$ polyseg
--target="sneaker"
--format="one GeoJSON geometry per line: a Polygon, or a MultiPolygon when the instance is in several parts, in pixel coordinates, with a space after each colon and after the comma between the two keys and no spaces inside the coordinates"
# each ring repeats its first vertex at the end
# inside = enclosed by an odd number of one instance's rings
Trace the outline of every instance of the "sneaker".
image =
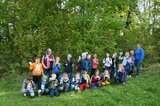
{"type": "Polygon", "coordinates": [[[23,95],[25,98],[27,96],[25,92],[23,95]]]}
{"type": "Polygon", "coordinates": [[[136,76],[137,80],[139,77],[140,76],[136,76]]]}
{"type": "Polygon", "coordinates": [[[38,96],[41,96],[41,90],[38,90],[38,96]]]}

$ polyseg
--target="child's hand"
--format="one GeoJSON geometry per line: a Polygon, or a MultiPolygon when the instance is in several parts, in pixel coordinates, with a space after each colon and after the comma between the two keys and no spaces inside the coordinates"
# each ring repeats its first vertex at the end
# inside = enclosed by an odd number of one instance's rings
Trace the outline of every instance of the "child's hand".
{"type": "Polygon", "coordinates": [[[29,66],[30,65],[33,63],[29,62],[29,66]]]}

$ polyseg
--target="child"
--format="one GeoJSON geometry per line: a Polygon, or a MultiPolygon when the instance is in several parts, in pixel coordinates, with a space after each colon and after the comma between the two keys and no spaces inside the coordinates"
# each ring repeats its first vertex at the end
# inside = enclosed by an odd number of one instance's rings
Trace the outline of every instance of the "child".
{"type": "Polygon", "coordinates": [[[67,55],[67,60],[64,64],[65,71],[68,75],[69,79],[73,78],[72,77],[72,72],[74,65],[72,61],[71,62],[72,55],[70,54],[67,55]]]}
{"type": "Polygon", "coordinates": [[[92,61],[92,65],[91,76],[95,74],[95,70],[96,71],[99,64],[99,61],[97,57],[97,54],[94,54],[93,57],[92,61]]]}
{"type": "Polygon", "coordinates": [[[118,60],[117,53],[115,52],[112,57],[112,62],[113,62],[112,66],[112,70],[111,75],[112,78],[115,77],[116,71],[117,73],[118,65],[118,60]]]}
{"type": "Polygon", "coordinates": [[[80,82],[80,89],[81,91],[89,88],[89,80],[87,74],[87,72],[85,71],[83,71],[80,82]]]}
{"type": "Polygon", "coordinates": [[[82,58],[81,57],[80,55],[78,58],[78,60],[76,66],[76,72],[80,72],[80,62],[82,58]]]}
{"type": "Polygon", "coordinates": [[[123,52],[120,52],[119,54],[118,61],[119,59],[119,64],[122,64],[123,58],[124,60],[123,52]]]}
{"type": "Polygon", "coordinates": [[[103,60],[104,67],[103,65],[104,70],[108,70],[110,73],[111,70],[112,60],[109,55],[109,53],[106,53],[106,56],[103,60]]]}
{"type": "Polygon", "coordinates": [[[62,66],[62,64],[58,62],[60,62],[60,57],[56,57],[55,63],[53,63],[52,67],[53,73],[55,73],[58,79],[62,66]]]}
{"type": "Polygon", "coordinates": [[[82,76],[82,71],[86,70],[86,58],[87,54],[86,53],[82,53],[82,58],[79,62],[78,65],[79,63],[79,71],[82,76]]]}
{"type": "Polygon", "coordinates": [[[52,66],[52,65],[55,60],[54,61],[54,56],[52,55],[52,51],[49,47],[46,51],[46,53],[42,58],[42,65],[44,69],[44,74],[50,76],[51,76],[52,66]]]}
{"type": "Polygon", "coordinates": [[[126,74],[123,64],[119,64],[118,70],[116,74],[115,81],[117,83],[119,82],[122,83],[124,86],[126,82],[126,74]]]}
{"type": "Polygon", "coordinates": [[[28,93],[31,97],[33,97],[35,96],[34,90],[36,89],[36,86],[31,77],[27,77],[23,82],[21,91],[25,97],[26,96],[27,96],[28,93]]]}
{"type": "Polygon", "coordinates": [[[86,60],[86,70],[88,74],[91,70],[91,56],[92,55],[88,54],[86,60]]]}
{"type": "Polygon", "coordinates": [[[41,94],[43,95],[48,93],[48,88],[47,90],[48,86],[48,76],[44,75],[43,75],[42,79],[41,90],[41,94]]]}
{"type": "Polygon", "coordinates": [[[38,84],[38,94],[40,97],[41,89],[41,79],[44,74],[43,71],[42,64],[40,62],[40,58],[38,57],[37,56],[34,63],[29,62],[30,66],[31,67],[29,67],[31,71],[33,76],[33,80],[35,84],[38,84]]]}
{"type": "Polygon", "coordinates": [[[69,91],[70,83],[68,76],[68,74],[67,73],[63,73],[63,75],[60,80],[60,90],[66,92],[68,92],[69,91]]]}
{"type": "Polygon", "coordinates": [[[79,90],[80,78],[80,73],[78,71],[75,76],[72,78],[71,85],[71,90],[79,90]]]}
{"type": "Polygon", "coordinates": [[[102,79],[100,81],[102,86],[106,86],[110,84],[110,75],[107,69],[106,71],[105,69],[104,73],[102,73],[100,77],[102,79]]]}
{"type": "Polygon", "coordinates": [[[133,73],[135,60],[134,53],[134,51],[132,49],[130,52],[131,64],[131,75],[133,73]]]}
{"type": "Polygon", "coordinates": [[[60,95],[57,88],[58,84],[58,82],[56,78],[56,74],[53,73],[49,79],[50,85],[49,95],[52,97],[56,96],[56,97],[60,95]]]}
{"type": "Polygon", "coordinates": [[[99,70],[96,70],[94,75],[92,75],[91,79],[93,89],[94,88],[101,86],[100,83],[100,81],[99,70]]]}
{"type": "Polygon", "coordinates": [[[127,77],[131,77],[131,59],[128,51],[127,53],[126,51],[125,56],[122,63],[124,66],[125,70],[127,74],[127,77]]]}

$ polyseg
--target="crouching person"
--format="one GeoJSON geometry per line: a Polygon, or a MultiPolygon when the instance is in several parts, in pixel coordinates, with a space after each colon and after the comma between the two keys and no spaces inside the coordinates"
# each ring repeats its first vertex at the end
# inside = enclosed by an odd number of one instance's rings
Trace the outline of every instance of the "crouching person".
{"type": "Polygon", "coordinates": [[[70,81],[67,73],[65,73],[67,72],[63,73],[63,75],[60,80],[60,90],[66,92],[68,92],[69,91],[70,81]]]}
{"type": "Polygon", "coordinates": [[[79,90],[80,78],[80,73],[78,71],[75,76],[72,78],[71,85],[71,90],[79,90]]]}
{"type": "Polygon", "coordinates": [[[100,81],[102,86],[106,86],[110,84],[110,75],[108,71],[109,70],[105,70],[100,76],[101,80],[100,81]]]}
{"type": "Polygon", "coordinates": [[[115,81],[117,84],[118,82],[123,84],[124,86],[126,82],[126,77],[127,75],[125,70],[123,64],[119,64],[119,67],[116,74],[115,81]]]}
{"type": "Polygon", "coordinates": [[[100,81],[99,70],[96,70],[94,75],[92,75],[91,79],[93,89],[94,88],[101,86],[100,81]]]}
{"type": "Polygon", "coordinates": [[[48,77],[49,76],[43,75],[42,79],[41,88],[41,95],[44,95],[48,94],[49,90],[48,89],[49,84],[48,77]]]}
{"type": "Polygon", "coordinates": [[[21,91],[25,97],[26,96],[29,95],[29,96],[34,97],[35,95],[34,91],[36,88],[36,86],[31,77],[27,77],[23,82],[21,91]]]}
{"type": "Polygon", "coordinates": [[[83,71],[80,82],[80,89],[81,91],[89,88],[89,80],[88,75],[86,71],[83,71]]]}
{"type": "Polygon", "coordinates": [[[58,80],[56,78],[56,74],[52,74],[50,78],[49,77],[49,81],[50,85],[49,83],[50,87],[49,92],[49,96],[52,97],[56,96],[56,97],[60,95],[57,88],[58,84],[58,80]]]}

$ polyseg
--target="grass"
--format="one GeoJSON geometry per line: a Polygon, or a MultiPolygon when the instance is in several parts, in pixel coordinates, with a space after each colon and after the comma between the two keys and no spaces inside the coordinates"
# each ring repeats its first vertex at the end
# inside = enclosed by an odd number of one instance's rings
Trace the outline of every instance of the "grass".
{"type": "Polygon", "coordinates": [[[134,77],[128,80],[126,85],[124,86],[120,85],[116,85],[114,84],[107,87],[102,87],[95,89],[89,89],[82,92],[75,92],[63,93],[59,96],[61,97],[56,97],[52,98],[48,96],[36,97],[32,98],[28,97],[23,97],[20,91],[21,87],[21,84],[24,78],[24,75],[20,75],[14,76],[16,75],[10,75],[6,77],[1,78],[0,81],[0,106],[160,106],[160,64],[156,64],[146,68],[142,69],[140,78],[138,80],[134,77]]]}

